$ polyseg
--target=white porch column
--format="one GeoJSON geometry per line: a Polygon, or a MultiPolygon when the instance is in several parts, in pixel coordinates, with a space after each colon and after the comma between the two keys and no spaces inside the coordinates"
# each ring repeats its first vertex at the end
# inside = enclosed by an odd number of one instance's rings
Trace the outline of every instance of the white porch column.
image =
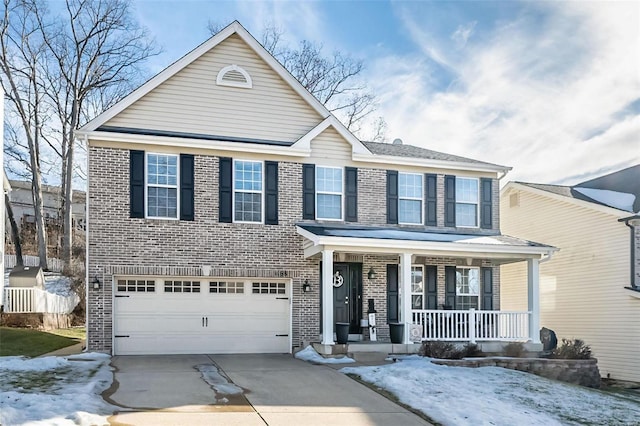
{"type": "Polygon", "coordinates": [[[540,326],[540,305],[539,282],[539,259],[527,259],[528,283],[528,309],[531,313],[529,321],[529,336],[533,343],[540,343],[540,338],[539,334],[540,326]]]}
{"type": "Polygon", "coordinates": [[[407,344],[410,343],[410,326],[412,322],[411,285],[411,271],[412,255],[409,253],[402,253],[401,258],[400,270],[401,280],[400,279],[401,287],[401,322],[404,323],[404,330],[403,343],[407,344]]]}
{"type": "Polygon", "coordinates": [[[333,337],[333,282],[333,255],[334,251],[326,249],[322,251],[322,331],[322,345],[332,345],[335,343],[333,337]]]}

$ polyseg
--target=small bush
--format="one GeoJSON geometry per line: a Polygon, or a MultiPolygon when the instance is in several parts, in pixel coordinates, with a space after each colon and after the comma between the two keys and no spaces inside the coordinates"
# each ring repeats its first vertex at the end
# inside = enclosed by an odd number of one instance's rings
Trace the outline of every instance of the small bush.
{"type": "Polygon", "coordinates": [[[525,352],[524,344],[521,342],[512,342],[506,345],[503,348],[505,356],[510,357],[523,357],[523,356],[525,352]]]}
{"type": "Polygon", "coordinates": [[[448,342],[436,341],[427,341],[423,342],[419,352],[420,355],[425,357],[443,359],[461,359],[463,356],[462,350],[458,348],[452,343],[448,342]]]}
{"type": "Polygon", "coordinates": [[[484,357],[485,355],[482,351],[478,346],[477,344],[473,343],[468,343],[463,346],[462,351],[462,356],[463,358],[470,357],[484,357]]]}
{"type": "Polygon", "coordinates": [[[590,346],[585,344],[584,340],[578,339],[568,339],[562,338],[562,344],[552,351],[551,358],[564,359],[590,359],[592,356],[592,352],[590,346]]]}

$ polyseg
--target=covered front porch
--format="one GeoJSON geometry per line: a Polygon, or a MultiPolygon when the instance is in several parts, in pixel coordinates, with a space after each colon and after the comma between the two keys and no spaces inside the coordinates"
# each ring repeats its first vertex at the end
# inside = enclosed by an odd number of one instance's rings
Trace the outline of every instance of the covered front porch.
{"type": "Polygon", "coordinates": [[[539,263],[552,254],[555,248],[500,235],[467,235],[419,230],[366,226],[298,224],[298,233],[305,237],[304,249],[306,258],[317,258],[321,263],[320,282],[320,302],[321,316],[319,349],[325,353],[335,353],[336,340],[335,323],[340,321],[341,311],[337,309],[343,302],[336,290],[344,259],[355,259],[354,268],[360,270],[360,278],[364,283],[365,292],[347,292],[347,303],[357,303],[359,308],[350,310],[362,327],[361,333],[354,333],[354,327],[350,327],[349,345],[366,351],[374,341],[379,346],[389,345],[393,332],[389,327],[402,327],[400,340],[390,347],[407,352],[415,351],[418,342],[429,340],[481,343],[518,341],[539,344],[539,263]],[[513,262],[526,262],[528,267],[527,283],[521,283],[528,288],[528,311],[500,311],[499,306],[499,265],[513,262]],[[377,313],[374,326],[369,322],[372,305],[377,313]]]}

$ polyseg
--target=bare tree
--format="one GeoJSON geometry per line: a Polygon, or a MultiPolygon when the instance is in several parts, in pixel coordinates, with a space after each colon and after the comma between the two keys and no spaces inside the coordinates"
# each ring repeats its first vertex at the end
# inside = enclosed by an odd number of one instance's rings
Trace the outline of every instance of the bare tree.
{"type": "Polygon", "coordinates": [[[50,87],[46,94],[59,119],[59,152],[62,162],[61,172],[63,233],[62,256],[67,263],[71,258],[72,232],[72,190],[74,175],[74,158],[76,147],[75,130],[88,117],[101,112],[126,95],[142,78],[140,65],[151,56],[159,53],[147,32],[133,19],[128,0],[65,0],[65,11],[57,25],[51,25],[45,9],[39,8],[37,0],[30,0],[41,30],[41,36],[55,60],[55,65],[46,76],[50,87]]]}
{"type": "Polygon", "coordinates": [[[19,230],[17,225],[15,219],[9,195],[5,191],[4,198],[6,210],[6,214],[10,224],[12,238],[14,245],[15,249],[16,261],[16,267],[19,268],[24,266],[24,262],[23,258],[21,240],[19,230]]]}
{"type": "Polygon", "coordinates": [[[10,105],[11,114],[20,124],[20,134],[26,142],[29,156],[28,165],[31,176],[38,251],[40,265],[43,269],[47,269],[47,237],[43,212],[41,161],[41,137],[48,113],[43,93],[43,71],[46,67],[49,59],[45,43],[39,36],[39,24],[30,13],[29,6],[20,2],[12,3],[11,0],[4,0],[4,7],[0,29],[0,69],[3,77],[1,81],[10,105]]]}
{"type": "Polygon", "coordinates": [[[74,162],[76,149],[86,149],[75,137],[76,128],[114,104],[142,82],[144,75],[140,67],[145,60],[159,52],[145,30],[133,19],[128,0],[65,0],[61,14],[54,14],[48,9],[46,0],[4,0],[4,19],[2,23],[2,82],[6,87],[19,125],[7,127],[15,130],[6,151],[9,158],[23,164],[28,161],[28,169],[34,183],[34,201],[38,233],[38,242],[41,264],[46,268],[46,235],[43,222],[37,218],[42,215],[41,177],[43,166],[58,169],[61,183],[62,257],[68,266],[71,257],[73,224],[71,211],[74,177],[84,174],[74,162]],[[48,155],[40,156],[42,148],[48,155]]]}
{"type": "MultiPolygon", "coordinates": [[[[267,24],[262,35],[261,43],[265,49],[279,61],[304,87],[341,120],[346,127],[355,134],[361,133],[365,119],[377,108],[377,98],[368,88],[361,78],[364,68],[364,61],[355,59],[336,50],[330,55],[325,55],[322,44],[315,43],[307,40],[302,40],[297,47],[292,48],[284,44],[283,37],[284,31],[272,24],[267,24]]],[[[211,34],[215,34],[225,27],[218,22],[209,21],[207,28],[211,34]]],[[[379,116],[378,121],[383,118],[379,116]]]]}

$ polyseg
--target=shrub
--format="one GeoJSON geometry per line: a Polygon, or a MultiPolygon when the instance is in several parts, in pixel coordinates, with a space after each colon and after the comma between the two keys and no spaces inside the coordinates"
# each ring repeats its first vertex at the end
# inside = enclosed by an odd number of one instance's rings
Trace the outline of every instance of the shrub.
{"type": "Polygon", "coordinates": [[[524,344],[521,342],[512,342],[506,345],[503,348],[505,356],[510,357],[523,357],[523,356],[525,352],[524,344]]]}
{"type": "Polygon", "coordinates": [[[435,341],[426,341],[422,343],[419,354],[426,357],[442,359],[461,359],[463,356],[462,351],[453,344],[449,342],[435,341]]]}
{"type": "Polygon", "coordinates": [[[468,343],[463,346],[462,351],[462,357],[484,357],[485,355],[482,351],[478,346],[477,344],[473,343],[468,343]]]}
{"type": "Polygon", "coordinates": [[[564,359],[591,359],[592,353],[590,346],[585,344],[584,340],[578,339],[568,339],[562,338],[562,344],[552,351],[551,358],[564,359]]]}

